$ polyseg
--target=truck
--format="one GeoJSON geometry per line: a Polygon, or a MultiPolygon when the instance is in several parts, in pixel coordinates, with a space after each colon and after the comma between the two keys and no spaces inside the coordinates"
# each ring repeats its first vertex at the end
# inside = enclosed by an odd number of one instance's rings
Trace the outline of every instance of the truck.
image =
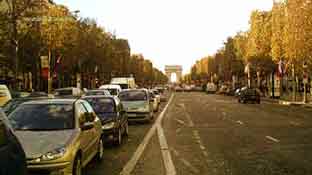
{"type": "Polygon", "coordinates": [[[121,85],[119,86],[123,89],[132,89],[136,88],[135,79],[132,77],[115,77],[117,78],[112,78],[110,84],[115,85],[121,85]]]}

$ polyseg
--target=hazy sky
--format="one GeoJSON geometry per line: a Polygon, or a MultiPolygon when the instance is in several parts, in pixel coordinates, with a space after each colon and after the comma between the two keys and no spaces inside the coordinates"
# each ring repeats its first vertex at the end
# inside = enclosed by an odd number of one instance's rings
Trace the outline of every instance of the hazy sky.
{"type": "Polygon", "coordinates": [[[128,39],[130,44],[132,53],[142,53],[146,58],[150,59],[157,68],[164,70],[164,65],[177,64],[183,66],[185,72],[189,72],[190,68],[196,60],[207,55],[215,53],[221,46],[228,36],[232,36],[239,31],[248,29],[249,16],[252,10],[257,9],[262,9],[267,10],[271,8],[273,0],[175,0],[55,0],[56,3],[67,5],[72,10],[80,10],[80,15],[84,17],[89,17],[93,18],[108,31],[113,32],[119,37],[128,39]]]}

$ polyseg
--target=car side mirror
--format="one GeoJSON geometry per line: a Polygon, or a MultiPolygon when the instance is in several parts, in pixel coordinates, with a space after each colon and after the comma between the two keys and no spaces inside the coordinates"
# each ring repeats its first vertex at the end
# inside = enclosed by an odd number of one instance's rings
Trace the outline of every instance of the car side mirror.
{"type": "Polygon", "coordinates": [[[88,122],[92,122],[95,120],[95,116],[94,113],[90,112],[86,112],[85,115],[87,123],[88,122]]]}
{"type": "Polygon", "coordinates": [[[126,109],[125,111],[124,109],[120,111],[120,114],[124,115],[125,113],[126,115],[126,109]]]}
{"type": "Polygon", "coordinates": [[[81,130],[83,131],[92,129],[93,127],[94,129],[94,124],[91,122],[87,122],[85,123],[81,126],[81,130]]]}

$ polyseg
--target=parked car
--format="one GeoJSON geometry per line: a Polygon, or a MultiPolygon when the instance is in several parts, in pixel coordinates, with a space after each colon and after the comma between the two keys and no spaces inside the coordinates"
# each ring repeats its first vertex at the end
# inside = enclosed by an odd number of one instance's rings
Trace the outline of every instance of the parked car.
{"type": "Polygon", "coordinates": [[[179,86],[175,86],[177,87],[174,87],[174,90],[177,92],[183,92],[185,90],[181,87],[179,86]]]}
{"type": "Polygon", "coordinates": [[[116,85],[108,84],[109,85],[104,85],[100,86],[99,90],[100,89],[104,89],[109,91],[111,95],[115,96],[119,96],[118,95],[122,90],[121,86],[120,85],[116,85]]]}
{"type": "Polygon", "coordinates": [[[7,103],[8,101],[12,99],[11,94],[7,86],[5,85],[0,85],[0,107],[7,103]]]}
{"type": "Polygon", "coordinates": [[[111,95],[109,91],[105,89],[101,89],[97,90],[87,90],[87,92],[83,95],[86,96],[95,96],[97,95],[104,96],[102,95],[106,96],[110,96],[111,95]]]}
{"type": "Polygon", "coordinates": [[[247,89],[247,87],[244,87],[236,89],[235,94],[236,97],[239,97],[241,92],[242,91],[247,89]]]}
{"type": "Polygon", "coordinates": [[[81,89],[73,87],[66,87],[68,88],[64,88],[56,89],[55,92],[55,97],[62,97],[60,98],[68,97],[70,98],[75,97],[77,98],[81,96],[83,93],[81,89]]]}
{"type": "Polygon", "coordinates": [[[19,91],[15,91],[11,90],[10,93],[12,98],[18,98],[27,97],[31,94],[29,92],[19,91]]]}
{"type": "Polygon", "coordinates": [[[217,93],[217,94],[221,94],[224,95],[228,92],[228,88],[229,89],[227,85],[222,85],[217,93]]]}
{"type": "Polygon", "coordinates": [[[51,175],[52,174],[72,174],[77,175],[81,174],[83,168],[95,157],[100,161],[103,157],[103,143],[101,137],[102,132],[101,123],[89,103],[83,100],[67,99],[55,99],[51,100],[47,100],[27,102],[21,105],[12,113],[8,117],[11,124],[26,153],[29,174],[51,175]]]}
{"type": "Polygon", "coordinates": [[[159,104],[156,96],[154,92],[155,91],[150,90],[150,92],[149,90],[150,96],[153,100],[153,111],[156,112],[157,112],[159,108],[159,104]]]}
{"type": "Polygon", "coordinates": [[[192,91],[192,87],[188,85],[184,86],[184,91],[187,92],[191,92],[192,91]]]}
{"type": "Polygon", "coordinates": [[[260,104],[261,100],[260,101],[260,96],[259,92],[255,89],[251,88],[246,88],[248,89],[245,89],[241,91],[239,96],[238,98],[238,102],[241,103],[254,102],[260,104]]]}
{"type": "Polygon", "coordinates": [[[153,102],[154,102],[147,89],[133,89],[129,90],[125,90],[121,92],[120,91],[119,97],[122,103],[125,108],[128,115],[128,119],[131,121],[147,121],[151,122],[152,121],[154,117],[153,108],[153,102]]]}
{"type": "Polygon", "coordinates": [[[3,111],[4,111],[6,115],[8,115],[14,111],[18,106],[25,102],[41,100],[50,99],[47,97],[25,97],[23,98],[18,98],[12,99],[6,103],[3,107],[3,111]]]}
{"type": "Polygon", "coordinates": [[[121,145],[122,143],[122,136],[126,136],[129,134],[128,123],[128,118],[125,110],[118,97],[112,96],[88,96],[83,98],[84,100],[88,101],[93,108],[95,112],[100,119],[102,124],[102,131],[103,129],[102,137],[103,141],[111,141],[115,144],[117,145],[121,145]]]}
{"type": "Polygon", "coordinates": [[[208,94],[212,94],[216,93],[217,89],[217,86],[213,83],[209,82],[211,83],[207,83],[206,91],[208,94]]]}
{"type": "Polygon", "coordinates": [[[11,128],[7,118],[1,109],[0,110],[0,162],[0,174],[3,175],[26,175],[27,173],[27,169],[26,156],[21,144],[20,143],[14,133],[13,129],[11,128]]]}

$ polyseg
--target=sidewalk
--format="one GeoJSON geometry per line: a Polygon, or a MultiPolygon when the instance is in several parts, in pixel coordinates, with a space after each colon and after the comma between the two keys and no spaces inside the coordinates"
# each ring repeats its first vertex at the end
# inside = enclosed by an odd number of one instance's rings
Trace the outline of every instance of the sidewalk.
{"type": "MultiPolygon", "coordinates": [[[[305,103],[303,102],[302,97],[299,96],[298,99],[298,101],[294,101],[290,100],[292,98],[288,96],[285,96],[280,99],[274,99],[267,97],[263,97],[262,100],[270,103],[283,105],[290,106],[299,106],[312,108],[312,104],[311,100],[309,101],[311,102],[305,103]]],[[[311,98],[307,98],[310,99],[311,99],[311,98]]]]}

